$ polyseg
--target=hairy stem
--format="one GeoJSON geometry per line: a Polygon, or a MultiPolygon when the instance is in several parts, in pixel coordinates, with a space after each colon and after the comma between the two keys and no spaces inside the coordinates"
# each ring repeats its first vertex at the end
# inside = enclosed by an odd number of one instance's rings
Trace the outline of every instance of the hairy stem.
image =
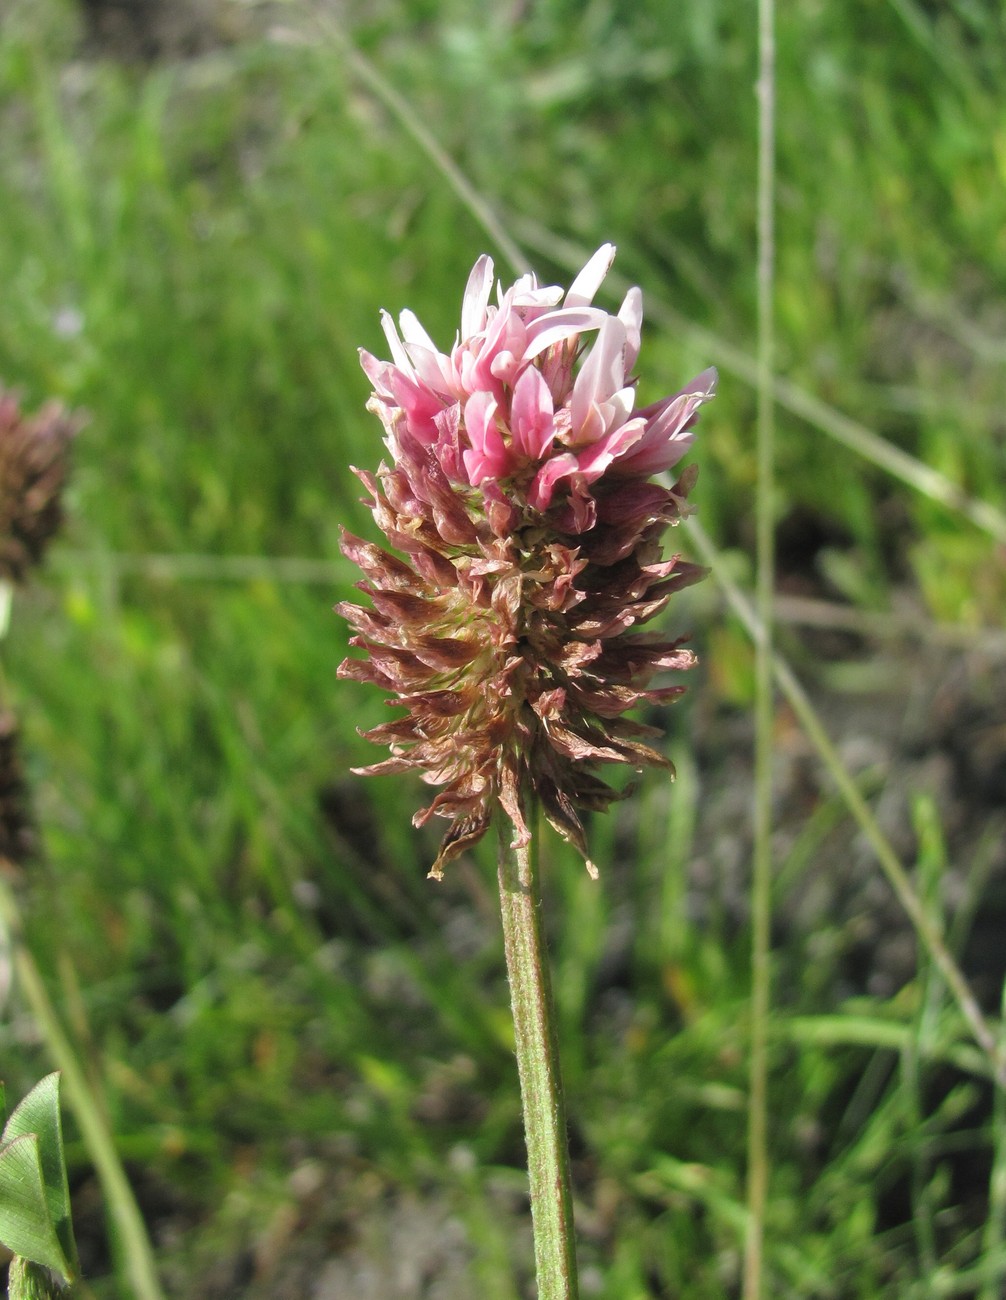
{"type": "Polygon", "coordinates": [[[504,941],[511,996],[527,1150],[539,1300],[575,1300],[578,1294],[567,1134],[547,952],[542,928],[539,883],[533,843],[524,848],[511,847],[509,826],[500,826],[498,869],[504,941]]]}

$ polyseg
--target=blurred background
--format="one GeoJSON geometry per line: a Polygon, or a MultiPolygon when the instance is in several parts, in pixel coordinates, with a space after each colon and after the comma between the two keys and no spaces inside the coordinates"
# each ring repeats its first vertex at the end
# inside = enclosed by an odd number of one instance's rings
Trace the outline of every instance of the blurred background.
{"type": "MultiPolygon", "coordinates": [[[[482,203],[548,283],[565,283],[602,241],[617,243],[616,273],[645,290],[640,400],[653,401],[714,363],[722,379],[696,440],[699,516],[737,582],[751,585],[754,530],[756,12],[738,0],[260,3],[249,0],[1,0],[0,19],[0,379],[33,408],[51,395],[84,412],[62,537],[34,588],[17,596],[3,654],[5,702],[18,712],[40,849],[15,875],[32,948],[116,1135],[172,1296],[516,1300],[533,1294],[523,1143],[490,848],[425,881],[437,840],[410,828],[420,788],[347,770],[379,756],[355,732],[385,717],[378,692],[334,680],[348,633],[332,609],[355,580],[337,545],[339,524],[375,536],[348,464],[375,467],[383,449],[356,348],[386,354],[378,310],[412,308],[443,348],[452,343],[468,268],[486,250],[506,282],[514,270],[478,214],[482,203]],[[437,148],[462,171],[471,195],[438,162],[437,148]]],[[[779,638],[988,1013],[998,1012],[1006,961],[1006,363],[1006,18],[994,0],[807,0],[778,13],[777,285],[779,638]],[[961,490],[940,504],[877,463],[894,450],[937,470],[961,490]]],[[[752,653],[712,580],[674,599],[665,626],[691,638],[703,662],[674,711],[658,715],[679,780],[646,774],[633,798],[589,828],[600,884],[553,838],[543,852],[573,1150],[584,1295],[627,1299],[737,1296],[743,1243],[748,1021],[752,653]]],[[[1006,1120],[981,1056],[789,708],[779,704],[767,1294],[872,1298],[1002,1294],[1006,1120]]],[[[94,1297],[125,1296],[91,1163],[69,1114],[67,1124],[77,1235],[94,1297]]],[[[0,1069],[13,1101],[50,1067],[46,1045],[15,987],[0,1021],[0,1069]]]]}

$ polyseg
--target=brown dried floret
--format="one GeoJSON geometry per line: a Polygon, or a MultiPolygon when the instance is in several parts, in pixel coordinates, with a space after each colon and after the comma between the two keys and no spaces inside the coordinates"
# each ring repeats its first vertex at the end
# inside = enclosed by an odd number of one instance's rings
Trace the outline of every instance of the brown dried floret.
{"type": "Polygon", "coordinates": [[[24,415],[16,398],[10,393],[0,393],[0,579],[21,584],[32,566],[39,563],[48,543],[62,523],[61,496],[68,470],[68,448],[79,427],[79,421],[56,403],[49,403],[33,416],[24,415]]]}
{"type": "Polygon", "coordinates": [[[15,865],[23,865],[35,855],[35,832],[29,808],[29,798],[19,754],[19,727],[16,716],[9,710],[1,709],[0,714],[0,861],[15,865]]]}

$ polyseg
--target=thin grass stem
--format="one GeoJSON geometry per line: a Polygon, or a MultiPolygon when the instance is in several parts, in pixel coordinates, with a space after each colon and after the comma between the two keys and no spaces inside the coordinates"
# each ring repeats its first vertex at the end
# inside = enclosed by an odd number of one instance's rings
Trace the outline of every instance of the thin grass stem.
{"type": "Polygon", "coordinates": [[[51,567],[64,572],[91,569],[110,573],[116,577],[138,575],[162,581],[249,582],[264,581],[288,585],[330,585],[354,580],[352,566],[341,555],[322,560],[303,557],[198,553],[153,553],[73,550],[62,546],[52,554],[51,567]]]}
{"type": "MultiPolygon", "coordinates": [[[[780,654],[773,655],[774,674],[777,682],[855,819],[871,846],[886,877],[932,959],[941,972],[975,1041],[987,1057],[999,1086],[1006,1086],[1006,1055],[943,937],[929,916],[905,869],[839,756],[819,717],[789,664],[780,654]]],[[[694,518],[686,524],[700,556],[711,568],[729,603],[753,639],[762,635],[758,615],[742,592],[730,578],[721,562],[718,550],[694,518]]]]}
{"type": "Polygon", "coordinates": [[[424,125],[413,107],[366,57],[356,48],[338,25],[321,15],[315,18],[326,34],[340,50],[352,72],[388,109],[406,132],[430,159],[461,201],[488,233],[515,273],[519,275],[531,269],[525,253],[509,236],[505,227],[491,207],[424,125]]]}
{"type": "MultiPolygon", "coordinates": [[[[989,1207],[983,1235],[982,1253],[988,1271],[977,1300],[997,1300],[1002,1294],[1006,1270],[1002,1262],[1003,1247],[1006,1242],[1006,1086],[1000,1084],[994,1095],[992,1117],[992,1163],[989,1186],[989,1207]],[[992,1266],[995,1259],[1001,1260],[997,1266],[992,1266]]],[[[1006,1024],[1006,984],[1003,986],[1001,1006],[1002,1021],[1006,1024]]],[[[1006,1041],[1001,1048],[1006,1054],[1006,1041]]]]}
{"type": "Polygon", "coordinates": [[[744,1300],[760,1300],[762,1292],[764,1230],[769,1171],[767,1128],[768,1102],[768,1028],[771,994],[772,780],[774,707],[773,657],[774,533],[774,152],[774,0],[758,0],[759,77],[758,82],[757,298],[758,302],[757,464],[757,607],[761,632],[756,640],[753,868],[751,891],[752,931],[751,974],[751,1039],[749,1068],[747,1208],[743,1290],[744,1300]]]}
{"type": "MultiPolygon", "coordinates": [[[[917,978],[921,994],[912,1031],[902,1052],[901,1069],[906,1109],[913,1130],[921,1135],[926,1130],[925,1063],[933,1057],[944,995],[944,985],[924,945],[918,940],[917,978]]],[[[913,1209],[912,1218],[918,1258],[924,1275],[923,1286],[930,1288],[939,1271],[939,1250],[935,1224],[939,1207],[935,1202],[932,1186],[932,1157],[928,1144],[920,1141],[911,1145],[910,1191],[913,1209]]],[[[923,905],[937,928],[946,933],[946,922],[941,901],[941,886],[945,863],[945,853],[938,825],[936,809],[921,797],[917,797],[914,811],[915,828],[919,846],[916,871],[923,905]]]]}
{"type": "Polygon", "coordinates": [[[578,1289],[567,1134],[547,949],[542,926],[540,891],[534,836],[527,847],[514,848],[510,843],[512,828],[500,824],[498,872],[505,952],[510,989],[527,1150],[539,1300],[576,1300],[578,1289]]]}

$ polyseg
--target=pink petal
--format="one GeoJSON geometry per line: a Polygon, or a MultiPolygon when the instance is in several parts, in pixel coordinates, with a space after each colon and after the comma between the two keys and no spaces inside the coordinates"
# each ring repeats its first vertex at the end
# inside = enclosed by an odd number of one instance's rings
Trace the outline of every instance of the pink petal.
{"type": "Polygon", "coordinates": [[[515,448],[519,448],[528,458],[537,461],[543,458],[555,435],[553,416],[554,412],[551,393],[541,373],[534,366],[529,366],[521,374],[514,389],[511,405],[511,429],[515,448]]]}
{"type": "Polygon", "coordinates": [[[528,493],[529,504],[535,509],[545,511],[550,505],[556,484],[563,478],[573,476],[579,469],[576,457],[567,452],[553,457],[540,468],[530,486],[528,493]]]}
{"type": "Polygon", "coordinates": [[[462,358],[462,381],[465,391],[471,394],[480,390],[487,390],[497,394],[501,392],[502,381],[493,374],[493,363],[501,354],[508,353],[518,358],[523,354],[526,343],[526,334],[524,322],[512,307],[508,292],[504,304],[490,319],[483,336],[479,339],[474,340],[476,346],[462,358]]]}
{"type": "Polygon", "coordinates": [[[362,367],[373,384],[378,397],[393,402],[403,411],[408,429],[423,445],[428,445],[436,439],[436,431],[433,422],[438,413],[444,409],[445,401],[425,385],[417,382],[411,369],[408,373],[389,363],[379,361],[361,348],[360,355],[362,367]]]}
{"type": "Polygon", "coordinates": [[[388,363],[377,358],[363,348],[359,348],[358,352],[362,369],[376,389],[381,389],[387,395],[391,395],[383,375],[390,368],[388,363]]]}
{"type": "Polygon", "coordinates": [[[594,443],[577,454],[578,467],[587,483],[594,482],[604,474],[616,460],[638,444],[644,436],[646,428],[645,420],[641,416],[637,417],[617,427],[594,443]]]}
{"type": "Polygon", "coordinates": [[[506,476],[511,470],[511,458],[495,420],[497,404],[491,394],[481,391],[471,396],[465,406],[464,415],[465,427],[471,446],[462,453],[470,484],[477,485],[487,479],[498,479],[506,476]]]}
{"type": "Polygon", "coordinates": [[[438,394],[454,397],[453,371],[449,359],[441,354],[432,346],[428,348],[411,340],[406,346],[417,380],[422,384],[438,394]]]}
{"type": "Polygon", "coordinates": [[[627,457],[620,459],[614,468],[616,473],[649,476],[669,468],[678,462],[687,451],[694,439],[693,429],[701,405],[715,395],[717,376],[716,368],[709,368],[678,393],[638,412],[647,422],[646,431],[635,449],[627,457]]]}

